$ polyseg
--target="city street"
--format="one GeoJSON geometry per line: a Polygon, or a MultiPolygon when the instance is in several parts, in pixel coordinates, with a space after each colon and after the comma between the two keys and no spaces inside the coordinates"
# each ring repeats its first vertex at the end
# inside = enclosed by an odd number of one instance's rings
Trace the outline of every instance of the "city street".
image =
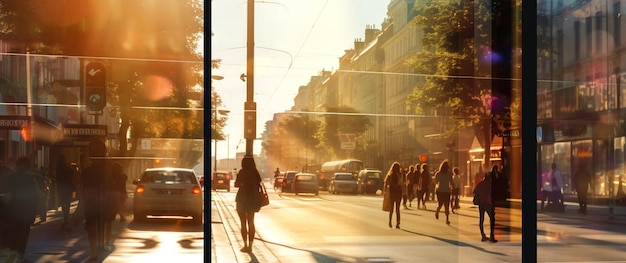
{"type": "MultiPolygon", "coordinates": [[[[279,195],[268,187],[271,203],[256,215],[257,239],[253,246],[253,253],[238,252],[243,243],[239,234],[239,220],[236,215],[234,198],[237,189],[233,188],[230,192],[219,191],[211,193],[212,209],[212,262],[412,262],[418,261],[434,262],[521,262],[521,211],[518,204],[513,203],[512,208],[497,208],[496,233],[497,243],[481,242],[478,226],[478,211],[469,197],[463,199],[457,214],[450,214],[451,225],[445,225],[445,215],[441,212],[439,220],[435,219],[436,202],[427,202],[428,209],[401,209],[401,229],[388,228],[388,213],[381,210],[382,197],[375,195],[333,195],[321,191],[319,196],[304,194],[285,194],[279,195]]],[[[576,214],[577,204],[567,203],[567,211],[563,213],[537,213],[538,227],[538,262],[592,262],[605,261],[618,262],[626,258],[626,253],[622,249],[626,242],[626,209],[616,206],[613,218],[609,219],[607,206],[590,206],[588,215],[576,214]]],[[[395,215],[392,221],[395,225],[395,215]]]]}

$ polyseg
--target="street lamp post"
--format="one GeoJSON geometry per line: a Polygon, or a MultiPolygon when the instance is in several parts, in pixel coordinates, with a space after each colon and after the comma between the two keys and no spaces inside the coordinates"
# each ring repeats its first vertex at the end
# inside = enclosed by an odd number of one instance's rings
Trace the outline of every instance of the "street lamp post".
{"type": "Polygon", "coordinates": [[[253,143],[255,138],[256,128],[256,104],[254,101],[254,31],[254,0],[247,0],[247,58],[246,89],[247,94],[244,109],[244,136],[246,140],[246,156],[253,156],[253,143]]]}
{"type": "MultiPolygon", "coordinates": [[[[214,137],[214,151],[213,156],[214,154],[213,167],[213,171],[216,172],[217,170],[217,139],[218,138],[214,137]]],[[[213,132],[217,132],[217,115],[218,113],[217,108],[212,110],[214,111],[214,119],[212,124],[213,128],[213,132]]],[[[212,74],[211,77],[212,80],[222,80],[224,77],[220,75],[216,74],[212,74]]]]}

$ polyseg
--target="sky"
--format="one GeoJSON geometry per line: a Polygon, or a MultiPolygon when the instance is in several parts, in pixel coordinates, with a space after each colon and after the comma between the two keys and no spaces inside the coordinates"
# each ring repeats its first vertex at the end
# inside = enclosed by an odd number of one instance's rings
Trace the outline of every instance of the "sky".
{"type": "MultiPolygon", "coordinates": [[[[347,49],[353,48],[355,39],[364,39],[365,28],[372,25],[379,29],[386,15],[389,0],[258,0],[255,3],[254,40],[255,44],[254,71],[254,100],[257,105],[257,137],[264,131],[266,122],[272,120],[274,114],[287,111],[293,106],[299,87],[307,85],[311,77],[317,75],[323,70],[337,70],[339,59],[347,49]]],[[[247,17],[247,0],[211,0],[211,59],[221,59],[221,67],[210,74],[223,76],[223,80],[212,80],[212,86],[222,99],[224,108],[230,111],[227,125],[224,130],[227,139],[217,144],[217,159],[235,158],[237,152],[245,152],[245,140],[243,136],[243,109],[246,98],[246,83],[240,79],[240,75],[246,73],[247,17]]],[[[258,139],[253,146],[254,155],[261,153],[261,143],[258,139]]]]}

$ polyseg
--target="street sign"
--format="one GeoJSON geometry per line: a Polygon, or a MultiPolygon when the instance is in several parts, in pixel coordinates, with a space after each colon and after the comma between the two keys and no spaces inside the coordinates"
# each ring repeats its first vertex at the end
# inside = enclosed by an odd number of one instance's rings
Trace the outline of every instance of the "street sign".
{"type": "Polygon", "coordinates": [[[503,133],[502,137],[520,137],[520,131],[518,130],[505,130],[503,133]]]}
{"type": "Polygon", "coordinates": [[[341,149],[346,150],[354,150],[356,146],[356,134],[352,133],[341,133],[340,136],[341,145],[341,149]]]}

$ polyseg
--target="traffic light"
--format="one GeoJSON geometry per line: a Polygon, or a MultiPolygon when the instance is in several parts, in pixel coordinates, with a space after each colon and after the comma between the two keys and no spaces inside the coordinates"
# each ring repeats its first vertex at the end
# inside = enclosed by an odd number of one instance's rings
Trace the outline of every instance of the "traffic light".
{"type": "Polygon", "coordinates": [[[254,102],[245,102],[244,110],[244,138],[247,139],[256,139],[256,103],[254,102]]]}
{"type": "Polygon", "coordinates": [[[85,92],[86,106],[89,111],[102,111],[106,105],[106,69],[104,64],[100,62],[91,62],[85,65],[85,92]]]}
{"type": "Polygon", "coordinates": [[[86,105],[88,110],[93,111],[99,111],[103,110],[106,105],[106,88],[104,87],[87,87],[85,88],[86,94],[86,105]]]}

